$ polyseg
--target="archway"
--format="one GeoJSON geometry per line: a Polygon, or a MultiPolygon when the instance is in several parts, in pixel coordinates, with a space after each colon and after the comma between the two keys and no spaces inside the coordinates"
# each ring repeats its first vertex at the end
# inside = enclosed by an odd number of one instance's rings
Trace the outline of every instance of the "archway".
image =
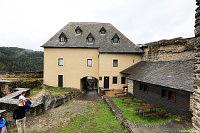
{"type": "Polygon", "coordinates": [[[87,76],[85,78],[84,76],[81,80],[80,78],[80,88],[81,90],[86,92],[89,91],[94,90],[98,90],[98,79],[94,78],[96,77],[87,76]]]}

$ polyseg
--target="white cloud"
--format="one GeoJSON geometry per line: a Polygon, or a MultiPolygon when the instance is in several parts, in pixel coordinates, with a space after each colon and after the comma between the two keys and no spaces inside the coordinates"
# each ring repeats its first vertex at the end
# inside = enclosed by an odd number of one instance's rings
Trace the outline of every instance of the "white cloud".
{"type": "Polygon", "coordinates": [[[13,46],[27,48],[37,50],[43,50],[40,46],[44,43],[59,30],[69,22],[83,21],[90,22],[107,22],[111,23],[135,43],[144,43],[164,39],[168,39],[182,36],[183,37],[189,37],[194,36],[194,29],[195,1],[187,0],[113,0],[0,0],[0,46],[13,46]]]}

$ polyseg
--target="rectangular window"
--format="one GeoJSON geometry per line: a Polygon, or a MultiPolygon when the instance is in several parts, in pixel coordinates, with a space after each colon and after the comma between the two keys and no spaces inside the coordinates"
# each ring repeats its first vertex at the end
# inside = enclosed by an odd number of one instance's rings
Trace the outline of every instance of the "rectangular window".
{"type": "Polygon", "coordinates": [[[92,59],[87,59],[87,65],[88,67],[92,67],[92,59]]]}
{"type": "Polygon", "coordinates": [[[118,60],[116,59],[114,60],[113,61],[113,67],[118,67],[118,60]]]}
{"type": "Polygon", "coordinates": [[[147,92],[148,92],[148,86],[146,85],[144,85],[144,90],[142,91],[147,92]]]}
{"type": "Polygon", "coordinates": [[[113,84],[117,84],[117,77],[113,77],[113,84]]]}
{"type": "Polygon", "coordinates": [[[102,77],[99,77],[100,82],[102,79],[102,77]]]}
{"type": "Polygon", "coordinates": [[[176,92],[172,91],[168,91],[168,100],[176,101],[176,92]]]}
{"type": "Polygon", "coordinates": [[[126,77],[121,77],[121,84],[126,84],[126,77]]]}
{"type": "Polygon", "coordinates": [[[144,85],[142,84],[140,84],[140,86],[139,90],[143,90],[144,89],[144,85]]]}
{"type": "Polygon", "coordinates": [[[63,58],[58,58],[58,65],[60,66],[64,66],[64,62],[63,58]]]}
{"type": "Polygon", "coordinates": [[[162,88],[161,97],[167,97],[167,90],[163,89],[162,88]]]}

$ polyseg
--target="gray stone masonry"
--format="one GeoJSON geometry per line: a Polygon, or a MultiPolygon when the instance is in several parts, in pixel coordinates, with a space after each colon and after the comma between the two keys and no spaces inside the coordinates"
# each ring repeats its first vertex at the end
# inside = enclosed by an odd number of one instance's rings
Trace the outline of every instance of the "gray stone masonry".
{"type": "MultiPolygon", "coordinates": [[[[44,96],[39,97],[37,100],[33,101],[32,102],[31,106],[31,110],[30,112],[34,115],[36,115],[42,112],[49,110],[49,109],[58,107],[66,102],[67,102],[74,98],[79,96],[82,93],[79,91],[74,91],[76,92],[71,92],[62,96],[42,95],[44,96]]],[[[4,110],[7,110],[9,112],[14,110],[18,105],[18,98],[23,91],[26,91],[28,95],[30,93],[30,89],[26,88],[16,88],[14,93],[12,93],[2,98],[0,98],[0,109],[4,110]]],[[[1,110],[0,111],[1,114],[1,110]]]]}

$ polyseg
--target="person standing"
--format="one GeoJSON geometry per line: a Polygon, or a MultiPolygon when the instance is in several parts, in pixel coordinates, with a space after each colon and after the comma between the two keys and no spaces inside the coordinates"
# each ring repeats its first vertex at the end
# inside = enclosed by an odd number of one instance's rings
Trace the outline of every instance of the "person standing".
{"type": "Polygon", "coordinates": [[[0,133],[7,133],[6,122],[6,121],[2,116],[0,113],[0,129],[1,129],[0,133]]]}
{"type": "Polygon", "coordinates": [[[32,104],[30,100],[31,99],[24,97],[26,96],[26,92],[24,90],[19,97],[19,100],[23,100],[24,104],[25,106],[26,104],[27,110],[28,111],[30,111],[31,105],[32,104]]]}
{"type": "Polygon", "coordinates": [[[18,133],[26,133],[26,124],[25,126],[26,118],[26,113],[25,113],[27,108],[24,104],[24,102],[21,98],[19,101],[19,105],[14,111],[13,115],[13,119],[17,120],[16,121],[17,129],[18,129],[18,133]]]}

